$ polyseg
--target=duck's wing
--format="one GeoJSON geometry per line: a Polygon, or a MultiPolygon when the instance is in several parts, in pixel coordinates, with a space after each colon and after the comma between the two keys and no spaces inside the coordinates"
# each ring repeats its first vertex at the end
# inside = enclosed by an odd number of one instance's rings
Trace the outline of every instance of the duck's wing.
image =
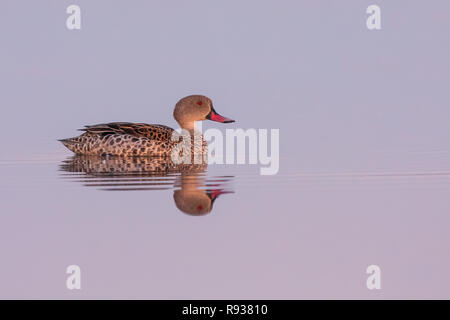
{"type": "Polygon", "coordinates": [[[85,128],[79,130],[90,133],[97,134],[102,136],[114,134],[125,134],[132,135],[138,137],[145,137],[153,140],[157,140],[170,141],[172,135],[175,129],[162,125],[152,124],[139,123],[119,122],[114,122],[112,123],[108,123],[93,125],[85,126],[85,128]]]}

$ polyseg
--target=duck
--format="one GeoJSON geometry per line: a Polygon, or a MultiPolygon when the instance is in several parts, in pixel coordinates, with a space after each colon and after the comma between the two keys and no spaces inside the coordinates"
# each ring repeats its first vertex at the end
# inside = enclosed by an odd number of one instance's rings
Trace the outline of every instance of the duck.
{"type": "MultiPolygon", "coordinates": [[[[172,137],[176,131],[168,126],[157,124],[136,123],[126,122],[112,122],[93,125],[88,125],[81,129],[84,133],[76,137],[58,140],[68,149],[78,155],[111,156],[145,156],[170,157],[172,152],[179,142],[172,137]]],[[[190,133],[192,140],[196,132],[196,121],[209,120],[222,123],[231,123],[236,121],[222,116],[215,111],[212,100],[204,95],[189,95],[179,100],[176,104],[173,113],[173,117],[182,129],[190,133]]],[[[200,133],[201,143],[200,148],[193,151],[203,153],[207,152],[207,145],[200,133]]],[[[199,144],[190,144],[193,146],[199,144]]]]}

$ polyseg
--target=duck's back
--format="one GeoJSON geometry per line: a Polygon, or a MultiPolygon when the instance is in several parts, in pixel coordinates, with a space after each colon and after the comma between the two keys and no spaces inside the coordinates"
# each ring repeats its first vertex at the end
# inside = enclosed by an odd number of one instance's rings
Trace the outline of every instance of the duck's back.
{"type": "Polygon", "coordinates": [[[88,126],[85,126],[85,128],[79,130],[89,133],[97,134],[103,136],[113,134],[128,134],[137,137],[143,137],[154,140],[159,140],[170,141],[172,135],[175,130],[165,125],[153,124],[138,123],[122,122],[114,122],[112,123],[107,123],[88,126]]]}

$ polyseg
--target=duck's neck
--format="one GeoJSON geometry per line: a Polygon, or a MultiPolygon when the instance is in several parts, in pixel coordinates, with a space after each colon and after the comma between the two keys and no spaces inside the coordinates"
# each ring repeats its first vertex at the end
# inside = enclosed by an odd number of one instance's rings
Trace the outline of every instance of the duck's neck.
{"type": "Polygon", "coordinates": [[[179,121],[178,123],[182,129],[184,129],[190,132],[191,134],[195,132],[196,130],[196,126],[195,121],[188,121],[182,122],[184,121],[179,121]]]}
{"type": "Polygon", "coordinates": [[[204,138],[202,132],[202,128],[201,124],[197,126],[195,122],[196,121],[186,122],[181,122],[181,121],[177,123],[180,125],[181,129],[188,131],[190,136],[193,140],[195,144],[199,143],[200,147],[201,147],[204,142],[204,138]]]}

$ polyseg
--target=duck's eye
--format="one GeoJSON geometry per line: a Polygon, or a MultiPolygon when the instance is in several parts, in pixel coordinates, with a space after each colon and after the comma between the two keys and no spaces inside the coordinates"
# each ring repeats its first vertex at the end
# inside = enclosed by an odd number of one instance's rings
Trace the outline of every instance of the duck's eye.
{"type": "Polygon", "coordinates": [[[202,101],[197,101],[197,105],[201,106],[202,105],[202,101]]]}

